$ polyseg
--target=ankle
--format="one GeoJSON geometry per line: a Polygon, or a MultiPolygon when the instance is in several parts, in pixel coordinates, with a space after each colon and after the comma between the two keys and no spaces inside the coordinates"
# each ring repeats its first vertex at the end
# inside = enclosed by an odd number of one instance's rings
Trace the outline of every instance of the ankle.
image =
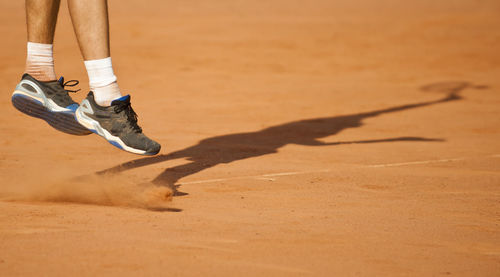
{"type": "Polygon", "coordinates": [[[110,106],[112,101],[118,98],[122,97],[119,87],[116,81],[112,83],[103,87],[91,87],[92,92],[93,90],[94,95],[94,99],[97,104],[101,106],[110,106]]]}
{"type": "Polygon", "coordinates": [[[25,69],[25,73],[29,74],[39,81],[52,81],[57,79],[54,68],[53,49],[53,44],[45,44],[29,42],[27,44],[27,56],[25,69]]]}
{"type": "Polygon", "coordinates": [[[84,62],[88,74],[89,80],[89,84],[90,88],[94,93],[94,97],[97,104],[103,106],[110,106],[112,101],[122,96],[120,90],[116,81],[117,79],[115,75],[113,70],[111,58],[109,56],[108,58],[95,60],[89,60],[84,62]]]}

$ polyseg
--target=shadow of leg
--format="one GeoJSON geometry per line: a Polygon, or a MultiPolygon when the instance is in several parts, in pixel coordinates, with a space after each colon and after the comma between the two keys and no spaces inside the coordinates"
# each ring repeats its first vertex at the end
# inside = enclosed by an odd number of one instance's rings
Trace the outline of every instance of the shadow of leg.
{"type": "Polygon", "coordinates": [[[200,161],[195,161],[189,163],[166,169],[152,181],[156,185],[165,186],[170,188],[174,191],[174,196],[183,196],[188,194],[183,192],[177,191],[180,186],[177,182],[182,178],[196,173],[203,170],[214,166],[219,163],[211,163],[200,161]]]}

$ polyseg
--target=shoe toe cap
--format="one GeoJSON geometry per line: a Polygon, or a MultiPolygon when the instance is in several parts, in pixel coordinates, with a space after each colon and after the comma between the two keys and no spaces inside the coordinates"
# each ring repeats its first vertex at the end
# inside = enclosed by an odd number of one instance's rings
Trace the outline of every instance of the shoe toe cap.
{"type": "Polygon", "coordinates": [[[144,155],[153,155],[157,154],[160,150],[161,149],[161,145],[160,144],[144,135],[143,134],[139,144],[143,147],[138,147],[145,151],[144,155]]]}
{"type": "Polygon", "coordinates": [[[158,153],[159,153],[160,149],[161,149],[161,145],[158,143],[154,141],[150,141],[152,142],[148,147],[146,150],[146,154],[149,155],[154,155],[158,153]]]}

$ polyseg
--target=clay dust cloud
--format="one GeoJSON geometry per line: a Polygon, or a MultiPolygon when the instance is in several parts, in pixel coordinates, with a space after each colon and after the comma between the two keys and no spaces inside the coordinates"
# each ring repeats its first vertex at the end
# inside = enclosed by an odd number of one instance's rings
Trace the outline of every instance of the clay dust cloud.
{"type": "Polygon", "coordinates": [[[75,177],[67,176],[61,177],[65,174],[49,174],[45,174],[41,177],[36,174],[32,174],[25,176],[21,176],[4,185],[0,190],[0,199],[10,201],[60,202],[111,206],[130,207],[151,210],[176,210],[170,207],[173,194],[173,192],[170,188],[157,185],[128,176],[121,176],[109,174],[96,175],[96,174],[75,177]]]}

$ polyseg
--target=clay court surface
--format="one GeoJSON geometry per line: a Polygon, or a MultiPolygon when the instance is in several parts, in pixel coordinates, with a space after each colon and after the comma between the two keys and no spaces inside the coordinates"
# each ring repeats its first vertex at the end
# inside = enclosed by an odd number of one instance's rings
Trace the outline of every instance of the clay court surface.
{"type": "MultiPolygon", "coordinates": [[[[121,90],[132,93],[132,101],[144,131],[164,146],[159,156],[145,158],[117,150],[98,136],[75,137],[55,131],[43,121],[25,116],[13,108],[9,98],[23,71],[26,47],[23,1],[0,1],[0,87],[3,95],[0,99],[0,276],[93,276],[97,275],[196,276],[500,276],[500,1],[494,0],[398,1],[394,0],[256,1],[110,1],[112,56],[121,90]]],[[[87,78],[65,4],[61,8],[55,42],[56,73],[81,81],[82,90],[73,97],[80,101],[88,91],[87,78]]]]}

